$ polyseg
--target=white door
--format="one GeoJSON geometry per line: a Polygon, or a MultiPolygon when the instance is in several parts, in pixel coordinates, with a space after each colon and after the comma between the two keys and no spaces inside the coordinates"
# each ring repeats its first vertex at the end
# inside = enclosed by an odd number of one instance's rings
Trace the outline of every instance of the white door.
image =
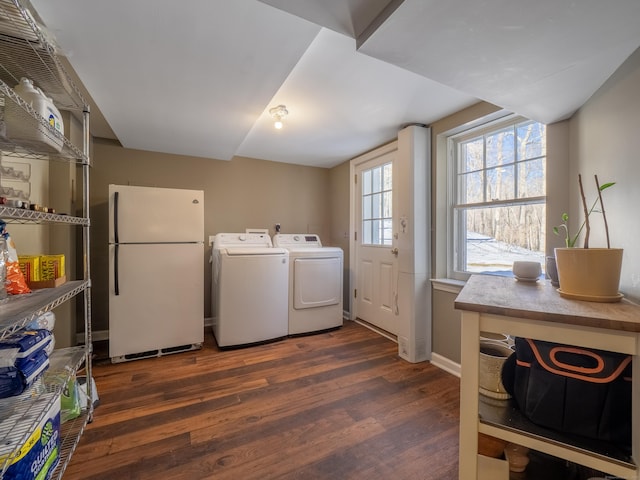
{"type": "Polygon", "coordinates": [[[293,308],[297,310],[335,305],[339,303],[342,297],[342,257],[327,257],[325,258],[296,258],[292,260],[294,281],[293,288],[293,308]]]}
{"type": "Polygon", "coordinates": [[[109,243],[158,243],[181,242],[204,242],[204,191],[179,189],[113,185],[109,185],[109,210],[110,214],[109,231],[109,243]]]}
{"type": "Polygon", "coordinates": [[[137,244],[109,246],[109,324],[110,358],[160,349],[200,343],[204,341],[204,305],[203,244],[137,244]]]}
{"type": "Polygon", "coordinates": [[[356,247],[356,293],[355,304],[357,317],[394,335],[398,334],[397,317],[397,253],[394,249],[393,219],[393,163],[396,151],[385,154],[356,166],[356,247]]]}

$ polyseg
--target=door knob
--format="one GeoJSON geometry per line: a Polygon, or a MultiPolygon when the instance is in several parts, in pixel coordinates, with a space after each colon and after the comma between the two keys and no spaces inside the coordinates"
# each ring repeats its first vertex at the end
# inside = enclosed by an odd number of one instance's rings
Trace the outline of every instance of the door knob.
{"type": "Polygon", "coordinates": [[[399,252],[398,248],[392,248],[391,251],[392,254],[396,256],[397,256],[399,252]]]}

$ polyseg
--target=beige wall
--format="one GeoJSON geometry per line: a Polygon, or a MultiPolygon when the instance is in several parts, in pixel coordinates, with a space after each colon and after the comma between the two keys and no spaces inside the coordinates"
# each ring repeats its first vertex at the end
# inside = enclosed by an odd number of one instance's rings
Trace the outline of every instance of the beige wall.
{"type": "Polygon", "coordinates": [[[350,311],[350,280],[349,270],[350,260],[349,249],[350,231],[349,192],[350,187],[349,160],[329,170],[330,182],[329,192],[330,218],[330,237],[332,246],[341,247],[344,253],[343,298],[343,307],[345,311],[350,311]]]}
{"type": "Polygon", "coordinates": [[[95,141],[91,174],[91,206],[92,228],[93,330],[104,330],[108,329],[108,185],[112,183],[203,190],[205,194],[205,253],[203,260],[203,272],[205,280],[205,315],[210,316],[210,292],[211,286],[208,237],[217,233],[243,231],[247,228],[268,228],[273,235],[275,222],[281,224],[283,233],[312,232],[319,234],[327,246],[334,245],[331,233],[331,192],[343,189],[339,178],[332,180],[329,169],[286,164],[240,157],[227,161],[182,156],[127,149],[108,141],[95,141]]]}
{"type": "MultiPolygon", "coordinates": [[[[640,116],[640,49],[634,53],[627,60],[574,116],[570,122],[570,218],[576,219],[581,218],[577,178],[578,173],[582,174],[589,198],[594,198],[595,190],[593,175],[597,174],[601,183],[613,181],[618,184],[603,193],[612,246],[624,249],[620,288],[625,295],[635,301],[640,301],[640,222],[638,218],[638,206],[640,202],[640,133],[638,129],[640,116]]],[[[592,215],[590,244],[593,248],[607,246],[600,215],[592,215]]]]}
{"type": "MultiPolygon", "coordinates": [[[[577,184],[577,174],[582,173],[591,183],[593,174],[598,174],[601,182],[614,181],[618,184],[606,192],[605,203],[613,246],[625,248],[621,284],[621,290],[629,299],[640,301],[640,248],[636,240],[640,234],[640,227],[635,210],[640,202],[640,192],[636,181],[640,176],[640,137],[636,131],[640,118],[640,50],[637,50],[571,119],[547,126],[547,254],[552,254],[554,246],[562,246],[562,238],[552,235],[552,225],[558,225],[562,212],[568,211],[572,219],[580,218],[580,200],[577,184]]],[[[439,121],[432,125],[434,165],[434,233],[434,276],[446,277],[446,175],[445,167],[446,143],[443,137],[438,138],[438,134],[461,126],[494,110],[490,105],[482,103],[439,121]]],[[[454,294],[438,291],[434,296],[433,315],[433,351],[454,362],[460,362],[460,314],[453,308],[454,294]]],[[[591,246],[604,246],[603,231],[596,218],[592,229],[591,246]]]]}
{"type": "Polygon", "coordinates": [[[459,364],[461,355],[461,323],[460,312],[454,308],[454,303],[457,293],[437,289],[433,289],[432,296],[432,348],[434,353],[454,362],[459,364]]]}

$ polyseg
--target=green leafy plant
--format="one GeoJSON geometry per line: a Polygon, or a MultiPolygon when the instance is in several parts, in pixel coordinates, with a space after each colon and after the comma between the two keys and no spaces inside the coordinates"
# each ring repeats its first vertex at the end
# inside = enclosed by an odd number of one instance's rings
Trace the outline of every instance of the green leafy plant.
{"type": "Polygon", "coordinates": [[[584,228],[585,236],[583,248],[589,248],[590,225],[589,220],[591,213],[596,212],[602,213],[604,222],[607,242],[607,248],[610,248],[608,225],[602,197],[602,191],[614,185],[616,182],[611,182],[600,185],[598,179],[597,175],[594,175],[596,186],[597,186],[598,196],[589,209],[583,187],[582,178],[579,173],[578,179],[584,214],[584,220],[577,232],[572,236],[569,231],[568,224],[569,216],[566,212],[561,215],[562,224],[553,227],[553,231],[556,235],[560,235],[560,229],[564,229],[566,247],[573,248],[584,228]],[[595,209],[599,203],[601,209],[595,209]]]}

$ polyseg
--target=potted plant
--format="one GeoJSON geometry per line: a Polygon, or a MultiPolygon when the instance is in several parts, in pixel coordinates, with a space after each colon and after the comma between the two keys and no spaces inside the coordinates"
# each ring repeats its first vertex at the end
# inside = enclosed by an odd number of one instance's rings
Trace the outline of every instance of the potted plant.
{"type": "Polygon", "coordinates": [[[560,234],[560,229],[564,230],[566,248],[555,248],[555,253],[560,287],[558,290],[561,296],[574,299],[601,302],[617,302],[623,297],[618,291],[622,261],[623,249],[610,247],[610,243],[607,219],[602,196],[602,191],[613,186],[615,182],[607,183],[600,185],[597,175],[594,176],[598,195],[589,209],[587,202],[580,174],[578,178],[584,216],[584,220],[573,237],[569,230],[568,223],[569,217],[567,213],[563,213],[561,225],[553,228],[554,233],[560,234]],[[602,213],[607,242],[607,248],[589,248],[590,226],[589,217],[594,212],[602,213]],[[583,248],[577,248],[576,244],[583,229],[584,233],[583,248]]]}

